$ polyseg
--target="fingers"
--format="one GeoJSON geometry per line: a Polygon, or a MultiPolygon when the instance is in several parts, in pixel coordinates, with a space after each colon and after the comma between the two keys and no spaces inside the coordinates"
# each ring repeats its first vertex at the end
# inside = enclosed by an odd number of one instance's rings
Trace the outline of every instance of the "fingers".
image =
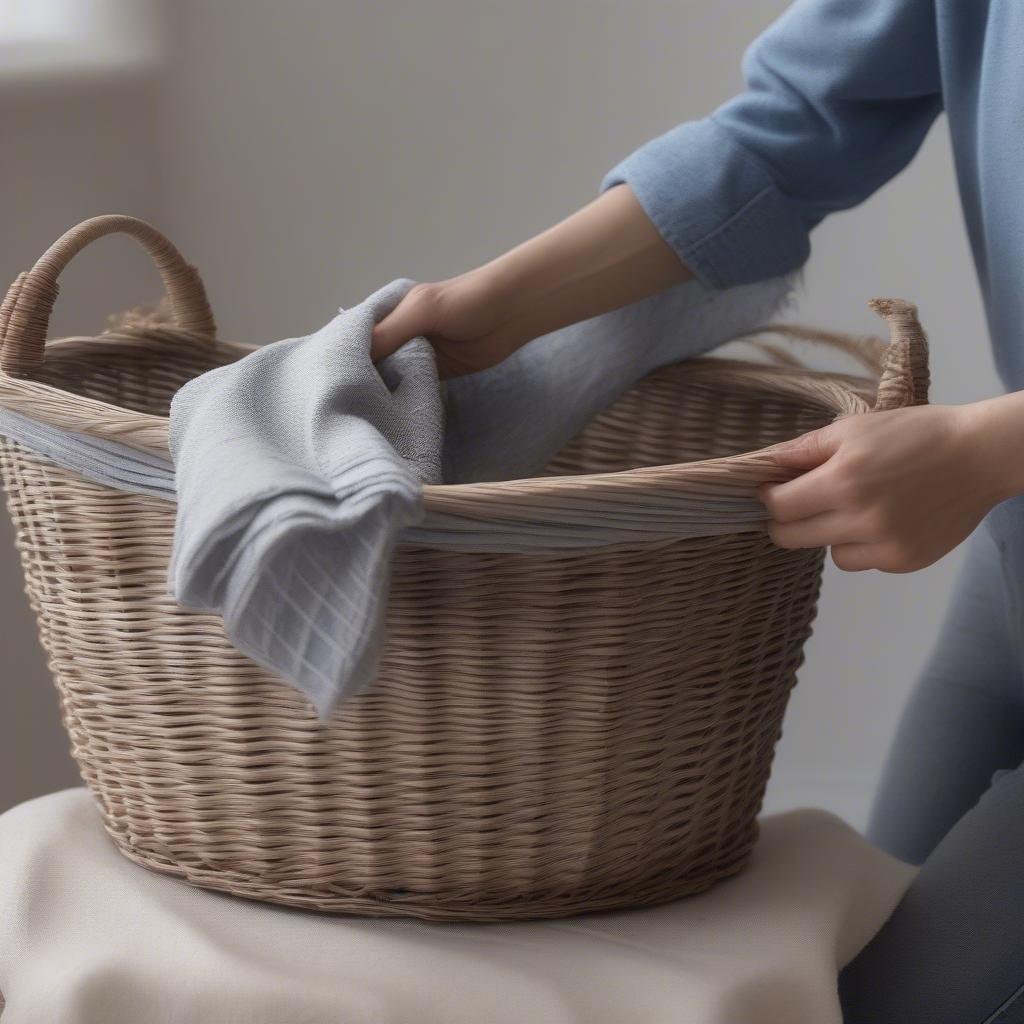
{"type": "Polygon", "coordinates": [[[861,534],[857,522],[844,513],[830,511],[793,522],[781,523],[773,520],[768,525],[768,531],[773,543],[784,548],[806,548],[832,546],[856,541],[861,534]]]}
{"type": "Polygon", "coordinates": [[[832,557],[837,567],[846,571],[859,571],[874,569],[889,573],[903,574],[917,571],[931,565],[949,551],[935,545],[922,547],[911,543],[889,540],[880,542],[843,544],[832,548],[832,557]]]}
{"type": "Polygon", "coordinates": [[[840,432],[831,425],[801,435],[789,441],[783,442],[767,450],[778,466],[804,471],[814,469],[829,459],[838,448],[840,440],[840,432]]]}
{"type": "Polygon", "coordinates": [[[831,556],[835,565],[842,570],[853,572],[864,571],[876,568],[885,569],[884,560],[878,549],[878,545],[867,543],[847,543],[833,546],[831,550],[831,556]]]}
{"type": "Polygon", "coordinates": [[[831,511],[836,508],[838,503],[832,488],[832,475],[825,466],[783,483],[763,484],[758,488],[758,493],[772,520],[782,523],[789,523],[831,511]]]}
{"type": "Polygon", "coordinates": [[[375,363],[393,353],[407,341],[416,336],[416,330],[412,325],[411,311],[406,311],[401,304],[397,308],[374,326],[371,343],[371,358],[375,363]]]}
{"type": "Polygon", "coordinates": [[[837,513],[826,513],[809,519],[787,524],[769,523],[768,532],[773,542],[780,547],[790,549],[830,547],[832,560],[839,569],[850,572],[857,572],[875,569],[892,572],[904,571],[899,560],[891,556],[884,546],[877,543],[860,541],[855,538],[862,535],[855,522],[837,513]]]}
{"type": "Polygon", "coordinates": [[[774,543],[787,549],[821,547],[830,547],[832,560],[839,569],[848,572],[875,570],[891,573],[906,573],[931,565],[935,557],[920,557],[902,550],[899,545],[869,541],[848,540],[840,541],[842,537],[856,538],[859,532],[854,529],[847,531],[841,525],[811,521],[807,523],[791,524],[784,527],[769,526],[769,533],[774,543]]]}
{"type": "Polygon", "coordinates": [[[374,327],[371,343],[371,358],[376,362],[391,354],[412,338],[424,335],[430,330],[436,312],[433,292],[429,285],[415,285],[403,298],[392,312],[380,320],[374,327]]]}

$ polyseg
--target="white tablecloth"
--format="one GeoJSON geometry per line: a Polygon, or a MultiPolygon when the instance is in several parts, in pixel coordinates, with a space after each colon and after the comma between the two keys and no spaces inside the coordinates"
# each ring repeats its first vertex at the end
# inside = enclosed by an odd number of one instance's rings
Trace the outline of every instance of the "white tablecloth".
{"type": "Polygon", "coordinates": [[[8,999],[1,1024],[565,1024],[840,1024],[836,970],[858,952],[890,914],[915,871],[875,849],[842,821],[822,811],[804,810],[762,818],[762,835],[748,869],[708,893],[655,908],[584,915],[573,919],[499,924],[456,924],[324,915],[270,906],[201,890],[138,866],[122,857],[106,834],[88,790],[78,787],[26,802],[0,816],[0,989],[8,999]]]}

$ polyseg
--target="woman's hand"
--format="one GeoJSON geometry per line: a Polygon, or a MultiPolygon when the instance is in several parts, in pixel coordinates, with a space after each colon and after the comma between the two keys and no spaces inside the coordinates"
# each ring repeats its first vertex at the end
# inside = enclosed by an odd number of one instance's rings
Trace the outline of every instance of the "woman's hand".
{"type": "Polygon", "coordinates": [[[890,572],[910,572],[932,564],[962,542],[994,505],[1024,490],[1024,392],[962,406],[922,406],[849,416],[771,449],[779,465],[804,472],[785,483],[763,485],[758,491],[769,513],[769,534],[775,543],[784,548],[831,546],[833,562],[841,569],[854,571],[874,568],[890,572]]]}
{"type": "Polygon", "coordinates": [[[398,306],[375,326],[371,351],[374,361],[384,358],[410,339],[425,335],[435,348],[442,377],[472,373],[494,365],[534,338],[636,301],[691,278],[692,274],[660,234],[628,186],[621,184],[609,189],[574,214],[477,269],[441,282],[414,285],[398,306]]]}
{"type": "Polygon", "coordinates": [[[393,311],[376,324],[372,337],[371,356],[376,361],[390,354],[412,337],[426,336],[435,349],[439,372],[442,377],[453,377],[482,370],[503,360],[525,341],[505,316],[500,291],[483,270],[476,270],[442,282],[416,284],[407,293],[393,311]]]}

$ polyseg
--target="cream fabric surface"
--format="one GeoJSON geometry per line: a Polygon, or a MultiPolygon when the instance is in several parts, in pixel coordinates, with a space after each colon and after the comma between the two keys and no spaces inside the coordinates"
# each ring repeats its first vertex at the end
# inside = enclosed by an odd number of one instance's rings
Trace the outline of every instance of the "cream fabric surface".
{"type": "Polygon", "coordinates": [[[565,920],[492,924],[458,924],[332,916],[274,907],[205,891],[137,866],[115,850],[88,791],[77,787],[24,803],[0,816],[0,989],[8,999],[3,1024],[425,1024],[840,1024],[835,976],[887,919],[916,870],[872,847],[841,820],[823,811],[801,810],[762,818],[762,834],[748,869],[708,893],[659,907],[585,915],[565,920]]]}

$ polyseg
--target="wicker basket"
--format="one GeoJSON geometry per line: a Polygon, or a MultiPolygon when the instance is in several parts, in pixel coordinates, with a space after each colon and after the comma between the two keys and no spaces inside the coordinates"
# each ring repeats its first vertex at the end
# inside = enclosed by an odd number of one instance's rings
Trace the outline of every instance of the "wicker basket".
{"type": "MultiPolygon", "coordinates": [[[[495,554],[400,546],[393,559],[387,642],[377,684],[322,724],[301,695],[232,648],[219,618],[182,609],[165,593],[174,504],[97,485],[3,439],[0,462],[30,597],[54,677],[73,754],[118,848],[135,862],[201,886],[279,904],[359,915],[478,921],[550,917],[664,902],[703,890],[742,867],[757,834],[756,822],[785,708],[814,614],[824,551],[777,549],[758,522],[725,534],[565,551],[495,554]]],[[[64,236],[11,288],[0,312],[0,404],[46,422],[167,456],[168,401],[185,380],[250,352],[247,346],[217,341],[200,279],[161,234],[133,217],[109,216],[89,220],[64,236]],[[44,347],[59,271],[88,241],[115,231],[132,235],[151,253],[163,274],[176,323],[124,324],[98,337],[60,339],[44,347]]],[[[755,483],[781,475],[760,449],[848,413],[870,411],[879,377],[831,375],[794,367],[705,357],[657,371],[599,417],[537,479],[425,488],[426,506],[491,518],[526,508],[568,508],[599,495],[642,504],[668,494],[752,496],[755,483]]],[[[924,401],[927,382],[923,333],[917,330],[892,345],[809,332],[849,348],[883,378],[878,408],[924,401]]],[[[913,307],[894,301],[877,307],[893,324],[914,325],[913,307]]]]}

